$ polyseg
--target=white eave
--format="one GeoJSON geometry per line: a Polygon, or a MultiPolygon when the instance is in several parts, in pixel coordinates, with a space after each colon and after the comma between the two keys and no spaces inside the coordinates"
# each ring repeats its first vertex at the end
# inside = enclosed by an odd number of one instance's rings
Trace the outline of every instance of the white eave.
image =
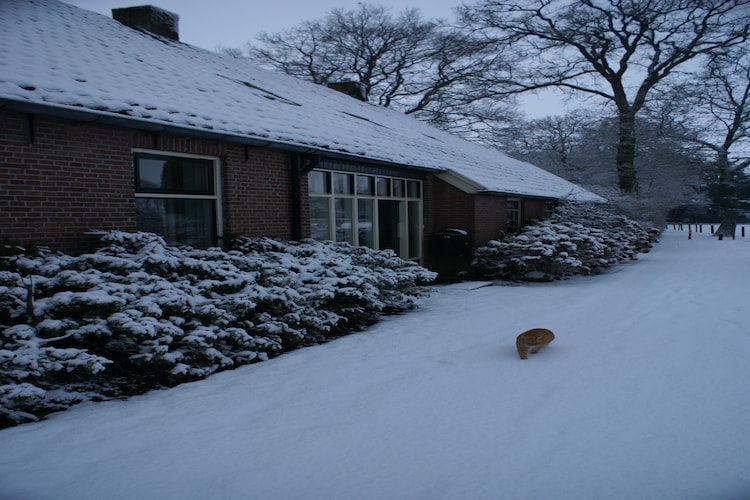
{"type": "Polygon", "coordinates": [[[475,194],[486,189],[484,186],[463,175],[451,170],[440,172],[435,174],[438,178],[467,194],[475,194]]]}

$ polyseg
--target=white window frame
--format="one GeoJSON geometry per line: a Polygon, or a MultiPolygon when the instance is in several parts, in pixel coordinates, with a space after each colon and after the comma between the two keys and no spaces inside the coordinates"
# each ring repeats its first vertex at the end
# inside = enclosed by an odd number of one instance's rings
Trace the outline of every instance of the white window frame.
{"type": "Polygon", "coordinates": [[[522,224],[523,212],[523,202],[522,198],[512,197],[514,198],[508,198],[506,206],[507,223],[508,227],[515,227],[520,228],[522,224]],[[517,203],[518,208],[511,210],[510,206],[511,202],[517,203]],[[515,219],[511,219],[511,212],[513,211],[517,212],[517,215],[515,219]]]}
{"type": "Polygon", "coordinates": [[[422,180],[396,176],[333,170],[322,168],[316,168],[311,172],[323,172],[328,173],[326,193],[309,192],[309,198],[326,198],[328,205],[328,226],[329,230],[328,239],[336,242],[336,223],[335,200],[343,198],[352,200],[352,211],[351,215],[352,223],[352,245],[360,246],[359,235],[359,200],[373,200],[372,235],[374,249],[380,249],[380,225],[378,203],[382,201],[398,201],[399,221],[397,228],[399,244],[398,254],[404,258],[417,261],[422,258],[423,244],[423,214],[424,210],[423,195],[424,184],[422,180]],[[416,255],[408,255],[411,249],[409,245],[409,202],[418,202],[417,219],[414,225],[418,230],[418,246],[416,255]],[[351,175],[353,184],[351,193],[335,193],[334,174],[342,174],[351,175]],[[356,176],[367,176],[373,178],[373,193],[366,195],[357,193],[356,176]],[[389,179],[389,191],[385,196],[377,193],[377,178],[389,179]],[[419,186],[419,197],[409,196],[409,182],[417,182],[419,186]],[[395,181],[403,181],[404,194],[398,196],[394,194],[396,185],[395,181]]]}
{"type": "Polygon", "coordinates": [[[153,155],[158,156],[206,160],[213,162],[213,183],[214,191],[213,195],[191,194],[159,193],[160,192],[139,192],[135,183],[135,170],[134,173],[134,190],[135,198],[179,199],[204,200],[212,200],[214,203],[215,223],[217,245],[221,244],[224,236],[222,203],[221,162],[219,157],[203,155],[189,154],[158,150],[154,150],[135,148],[131,150],[135,169],[135,158],[137,154],[153,155]]]}

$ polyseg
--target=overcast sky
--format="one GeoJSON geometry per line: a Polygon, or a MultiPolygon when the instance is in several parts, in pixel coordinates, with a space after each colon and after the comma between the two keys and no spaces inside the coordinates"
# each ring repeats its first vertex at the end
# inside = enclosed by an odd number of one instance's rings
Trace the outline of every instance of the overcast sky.
{"type": "MultiPolygon", "coordinates": [[[[179,15],[179,28],[180,40],[186,43],[214,51],[220,46],[243,48],[248,41],[254,42],[257,34],[264,31],[271,33],[294,27],[304,21],[322,18],[326,13],[335,8],[355,9],[358,2],[350,0],[282,0],[260,1],[237,0],[63,0],[67,3],[111,17],[111,9],[146,4],[151,4],[179,15]]],[[[396,13],[408,7],[418,8],[425,19],[438,18],[454,20],[454,8],[461,4],[461,0],[374,0],[367,3],[389,7],[396,13]]]]}

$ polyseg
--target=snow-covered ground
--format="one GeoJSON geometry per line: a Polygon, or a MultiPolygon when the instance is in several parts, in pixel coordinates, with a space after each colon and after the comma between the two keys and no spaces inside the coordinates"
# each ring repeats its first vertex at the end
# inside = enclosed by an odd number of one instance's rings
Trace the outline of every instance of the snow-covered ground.
{"type": "Polygon", "coordinates": [[[366,332],[170,389],[122,401],[83,405],[40,422],[0,431],[0,498],[5,499],[417,499],[750,499],[750,309],[750,237],[718,242],[707,234],[670,231],[638,263],[619,266],[604,275],[550,283],[481,287],[465,283],[437,287],[417,312],[387,318],[366,332]],[[548,327],[558,335],[554,343],[522,362],[515,353],[514,336],[530,327],[548,327]]]}

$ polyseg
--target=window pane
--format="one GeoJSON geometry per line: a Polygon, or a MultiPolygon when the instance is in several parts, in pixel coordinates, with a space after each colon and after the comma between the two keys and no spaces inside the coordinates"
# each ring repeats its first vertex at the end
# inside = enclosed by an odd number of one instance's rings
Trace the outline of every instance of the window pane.
{"type": "Polygon", "coordinates": [[[330,229],[330,217],[329,198],[321,197],[310,197],[310,209],[311,231],[311,238],[319,240],[331,240],[330,229]]]}
{"type": "Polygon", "coordinates": [[[521,204],[520,200],[508,200],[507,205],[507,211],[508,225],[513,226],[520,226],[521,218],[521,204]]]}
{"type": "Polygon", "coordinates": [[[393,196],[396,197],[404,197],[405,195],[405,181],[401,179],[394,179],[393,182],[393,196]]]}
{"type": "Polygon", "coordinates": [[[330,193],[328,180],[329,178],[329,173],[320,171],[312,171],[308,173],[308,177],[309,193],[330,193]]]}
{"type": "Polygon", "coordinates": [[[384,178],[377,178],[377,185],[376,189],[377,191],[377,195],[383,197],[391,197],[390,188],[390,179],[384,178]]]}
{"type": "Polygon", "coordinates": [[[408,252],[408,256],[415,259],[421,257],[422,250],[421,249],[422,234],[421,229],[420,207],[421,203],[416,201],[409,201],[408,204],[409,231],[408,238],[409,247],[408,252]]]}
{"type": "Polygon", "coordinates": [[[353,191],[352,186],[352,180],[353,176],[350,174],[334,173],[333,176],[334,189],[334,193],[339,194],[352,194],[353,191]]]}
{"type": "Polygon", "coordinates": [[[352,198],[339,198],[334,200],[335,204],[336,230],[336,236],[335,241],[345,241],[353,244],[353,235],[352,198]]]}
{"type": "Polygon", "coordinates": [[[374,177],[369,176],[356,175],[356,190],[357,194],[362,195],[372,196],[374,193],[374,177]]]}
{"type": "Polygon", "coordinates": [[[215,211],[214,200],[174,199],[146,198],[136,198],[137,226],[138,231],[152,232],[163,236],[168,243],[177,244],[183,244],[198,248],[206,248],[216,244],[215,211]]]}
{"type": "Polygon", "coordinates": [[[213,194],[213,162],[209,160],[182,158],[162,158],[136,155],[136,190],[143,192],[185,193],[194,194],[213,194]]]}
{"type": "Polygon", "coordinates": [[[358,227],[359,245],[374,248],[374,240],[373,236],[374,222],[374,200],[370,199],[358,199],[358,227]]]}
{"type": "Polygon", "coordinates": [[[413,198],[421,198],[421,187],[420,182],[416,181],[408,181],[408,197],[413,198]]]}

